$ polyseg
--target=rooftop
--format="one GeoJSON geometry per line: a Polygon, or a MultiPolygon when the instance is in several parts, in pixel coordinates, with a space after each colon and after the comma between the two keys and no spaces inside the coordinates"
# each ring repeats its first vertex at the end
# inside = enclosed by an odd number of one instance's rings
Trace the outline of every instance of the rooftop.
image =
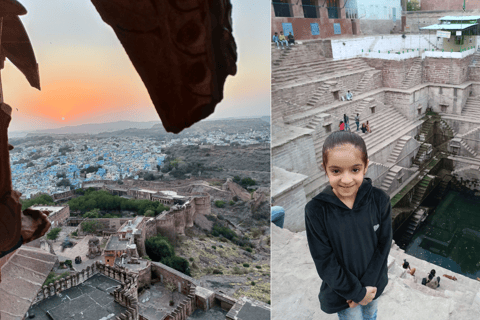
{"type": "Polygon", "coordinates": [[[439,19],[440,20],[444,21],[445,20],[461,21],[470,20],[476,20],[480,19],[480,16],[446,16],[439,19]]]}
{"type": "Polygon", "coordinates": [[[113,300],[115,299],[110,293],[114,291],[116,287],[120,285],[120,282],[100,274],[96,274],[81,284],[66,290],[57,295],[48,298],[32,306],[29,312],[33,310],[36,319],[45,320],[62,320],[67,319],[74,320],[78,319],[85,320],[101,320],[113,319],[128,310],[113,300]]]}
{"type": "Polygon", "coordinates": [[[434,25],[433,25],[421,28],[419,29],[430,30],[464,30],[473,26],[477,25],[479,24],[436,24],[434,25]]]}
{"type": "Polygon", "coordinates": [[[126,232],[129,228],[132,230],[137,229],[138,225],[140,224],[144,217],[143,216],[139,216],[130,222],[130,220],[125,223],[122,227],[119,232],[126,232]]]}
{"type": "Polygon", "coordinates": [[[106,248],[105,247],[105,251],[118,250],[126,250],[129,243],[130,242],[125,240],[121,241],[119,238],[119,236],[115,235],[113,235],[108,242],[108,244],[106,248]]]}
{"type": "Polygon", "coordinates": [[[64,208],[66,206],[32,206],[31,208],[36,210],[43,211],[48,211],[54,213],[58,212],[64,208]]]}

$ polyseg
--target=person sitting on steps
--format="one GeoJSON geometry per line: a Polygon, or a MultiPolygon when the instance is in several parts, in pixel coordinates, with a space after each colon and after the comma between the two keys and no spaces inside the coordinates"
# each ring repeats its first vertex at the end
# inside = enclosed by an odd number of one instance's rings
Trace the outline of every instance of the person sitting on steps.
{"type": "Polygon", "coordinates": [[[288,43],[292,45],[295,45],[295,41],[294,37],[291,32],[290,32],[288,36],[288,43]]]}
{"type": "Polygon", "coordinates": [[[346,95],[346,99],[347,101],[351,101],[353,98],[353,94],[348,90],[347,94],[346,95]]]}
{"type": "Polygon", "coordinates": [[[287,48],[289,47],[288,42],[286,39],[285,34],[284,36],[283,31],[280,31],[280,34],[278,38],[280,43],[282,44],[282,48],[283,48],[283,44],[284,42],[287,48]]]}
{"type": "Polygon", "coordinates": [[[368,132],[367,131],[366,124],[364,123],[362,123],[361,131],[364,133],[368,132]]]}
{"type": "Polygon", "coordinates": [[[430,288],[435,289],[439,287],[440,285],[440,277],[436,277],[435,279],[435,275],[436,271],[433,269],[432,269],[428,276],[428,280],[426,282],[426,286],[430,288]]]}
{"type": "Polygon", "coordinates": [[[344,131],[345,130],[345,126],[343,121],[340,121],[340,126],[339,124],[340,131],[344,131]]]}
{"type": "Polygon", "coordinates": [[[404,269],[408,269],[410,271],[407,271],[409,274],[413,276],[416,270],[416,268],[410,268],[409,262],[406,261],[406,259],[404,259],[404,264],[403,262],[402,266],[404,269]]]}

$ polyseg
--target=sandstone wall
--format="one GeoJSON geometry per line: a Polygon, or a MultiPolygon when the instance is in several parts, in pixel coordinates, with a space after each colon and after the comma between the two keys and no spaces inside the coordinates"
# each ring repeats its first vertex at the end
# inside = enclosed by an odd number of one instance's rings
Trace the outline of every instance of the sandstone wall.
{"type": "Polygon", "coordinates": [[[425,82],[431,82],[441,84],[461,84],[465,82],[469,79],[468,68],[473,58],[473,54],[462,59],[436,58],[430,57],[426,57],[424,61],[424,76],[425,82]]]}
{"type": "Polygon", "coordinates": [[[195,284],[195,280],[192,278],[159,262],[155,262],[151,261],[151,268],[152,274],[155,278],[159,278],[164,285],[167,282],[175,284],[180,292],[185,295],[188,295],[190,287],[195,284]]]}

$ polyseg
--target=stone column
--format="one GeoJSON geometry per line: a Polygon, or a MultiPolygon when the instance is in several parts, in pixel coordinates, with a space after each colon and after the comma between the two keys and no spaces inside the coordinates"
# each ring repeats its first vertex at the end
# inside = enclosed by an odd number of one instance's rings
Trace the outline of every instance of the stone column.
{"type": "Polygon", "coordinates": [[[344,7],[345,3],[345,0],[339,0],[339,18],[342,19],[346,19],[346,11],[344,7]]]}
{"type": "Polygon", "coordinates": [[[67,284],[66,288],[68,289],[72,287],[72,278],[71,276],[67,276],[66,280],[67,284]]]}

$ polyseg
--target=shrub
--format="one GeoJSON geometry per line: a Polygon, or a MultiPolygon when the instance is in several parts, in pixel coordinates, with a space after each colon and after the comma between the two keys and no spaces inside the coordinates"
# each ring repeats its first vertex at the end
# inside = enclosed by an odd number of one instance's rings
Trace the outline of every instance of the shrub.
{"type": "Polygon", "coordinates": [[[253,280],[251,283],[252,286],[255,286],[255,282],[253,280]]]}
{"type": "Polygon", "coordinates": [[[261,269],[262,267],[257,265],[256,267],[257,269],[261,269]]]}
{"type": "Polygon", "coordinates": [[[215,222],[217,220],[215,216],[210,214],[208,215],[206,215],[207,220],[215,222]]]}
{"type": "Polygon", "coordinates": [[[153,260],[148,256],[146,255],[142,257],[143,259],[151,261],[153,260]]]}
{"type": "Polygon", "coordinates": [[[222,271],[218,269],[214,269],[213,272],[213,274],[223,274],[223,271],[222,271]]]}
{"type": "Polygon", "coordinates": [[[194,260],[193,256],[192,258],[191,256],[189,259],[190,262],[193,262],[194,260]]]}
{"type": "Polygon", "coordinates": [[[223,208],[225,206],[225,202],[220,200],[216,200],[215,202],[215,206],[219,208],[223,208]]]}
{"type": "Polygon", "coordinates": [[[250,267],[249,264],[245,263],[243,265],[245,268],[249,268],[250,267]]]}
{"type": "Polygon", "coordinates": [[[236,236],[235,232],[230,229],[227,227],[223,227],[218,224],[215,224],[212,229],[212,235],[217,237],[220,235],[222,235],[226,238],[230,240],[232,240],[237,237],[236,236]]]}
{"type": "Polygon", "coordinates": [[[235,205],[235,201],[231,200],[230,199],[229,203],[231,206],[235,205]]]}
{"type": "Polygon", "coordinates": [[[219,215],[217,216],[218,220],[224,220],[224,217],[221,215],[219,215]]]}
{"type": "Polygon", "coordinates": [[[212,246],[213,249],[216,250],[216,246],[212,246]]]}
{"type": "Polygon", "coordinates": [[[58,237],[61,230],[61,228],[59,227],[55,228],[54,228],[47,234],[47,238],[50,240],[56,240],[58,237]]]}
{"type": "Polygon", "coordinates": [[[252,253],[252,249],[249,247],[248,246],[245,250],[248,252],[252,253]]]}
{"type": "Polygon", "coordinates": [[[172,268],[185,274],[189,276],[191,276],[189,264],[189,262],[185,259],[181,257],[176,256],[172,256],[167,258],[162,259],[162,263],[172,268]]]}
{"type": "Polygon", "coordinates": [[[72,265],[72,260],[67,260],[63,263],[65,263],[65,265],[69,266],[71,269],[72,265]]]}
{"type": "Polygon", "coordinates": [[[73,236],[78,236],[78,231],[75,231],[70,234],[73,236]]]}

